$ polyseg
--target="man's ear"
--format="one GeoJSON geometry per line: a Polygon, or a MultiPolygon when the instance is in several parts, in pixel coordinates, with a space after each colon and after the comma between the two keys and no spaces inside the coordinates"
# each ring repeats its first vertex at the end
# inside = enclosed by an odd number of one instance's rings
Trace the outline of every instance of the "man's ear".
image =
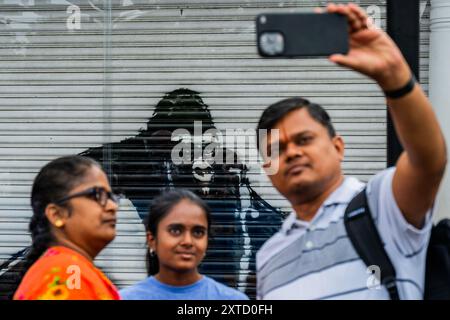
{"type": "Polygon", "coordinates": [[[261,165],[261,166],[266,173],[267,175],[267,170],[270,168],[271,164],[271,160],[268,160],[264,159],[264,161],[261,165]]]}
{"type": "Polygon", "coordinates": [[[271,136],[270,132],[267,134],[259,134],[257,138],[257,139],[261,140],[259,142],[259,146],[258,155],[262,161],[261,168],[265,171],[266,175],[270,175],[270,171],[272,160],[270,156],[268,156],[268,148],[269,148],[267,144],[271,136]]]}
{"type": "Polygon", "coordinates": [[[266,146],[265,149],[260,150],[259,155],[263,162],[262,162],[261,166],[265,173],[269,178],[274,175],[278,173],[279,165],[279,153],[280,153],[278,144],[277,144],[272,145],[275,146],[277,150],[270,150],[271,156],[268,155],[268,150],[266,145],[266,141],[264,141],[264,146],[266,146]]]}
{"type": "Polygon", "coordinates": [[[66,223],[68,215],[67,213],[67,209],[64,208],[53,203],[49,203],[45,209],[45,214],[47,218],[51,225],[57,228],[59,228],[63,227],[66,223]]]}
{"type": "Polygon", "coordinates": [[[270,160],[268,161],[262,165],[262,169],[263,167],[265,174],[269,177],[267,178],[272,179],[272,176],[276,175],[279,171],[279,161],[277,160],[274,161],[270,160]]]}
{"type": "Polygon", "coordinates": [[[345,146],[345,144],[343,139],[341,136],[337,135],[336,136],[332,138],[332,140],[334,147],[338,154],[341,162],[344,160],[345,146]]]}
{"type": "Polygon", "coordinates": [[[156,250],[156,239],[150,231],[147,231],[146,235],[148,247],[154,251],[156,250]]]}

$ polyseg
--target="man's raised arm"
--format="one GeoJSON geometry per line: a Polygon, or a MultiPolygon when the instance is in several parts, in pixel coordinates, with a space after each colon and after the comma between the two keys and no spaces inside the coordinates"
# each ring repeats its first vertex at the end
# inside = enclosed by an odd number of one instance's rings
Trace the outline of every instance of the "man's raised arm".
{"type": "Polygon", "coordinates": [[[397,163],[397,167],[393,180],[393,194],[400,209],[408,222],[418,228],[422,227],[427,212],[433,204],[442,178],[445,170],[447,159],[445,142],[436,117],[431,105],[420,85],[416,84],[408,90],[408,83],[411,79],[412,73],[401,52],[394,42],[384,31],[368,25],[368,18],[366,14],[361,8],[354,4],[344,5],[329,4],[327,11],[346,15],[349,21],[350,43],[350,52],[346,55],[334,55],[330,57],[331,61],[364,74],[375,80],[383,90],[389,94],[395,91],[401,97],[391,98],[387,97],[387,103],[396,131],[405,150],[400,157],[397,163]]]}

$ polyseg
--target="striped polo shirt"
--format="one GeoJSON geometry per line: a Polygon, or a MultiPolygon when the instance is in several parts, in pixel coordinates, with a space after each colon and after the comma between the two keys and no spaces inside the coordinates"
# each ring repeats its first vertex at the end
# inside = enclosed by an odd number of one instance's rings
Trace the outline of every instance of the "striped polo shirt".
{"type": "MultiPolygon", "coordinates": [[[[286,218],[280,230],[265,243],[257,253],[257,298],[273,300],[304,299],[389,299],[389,294],[383,286],[377,285],[376,279],[357,254],[347,235],[343,219],[346,207],[353,197],[364,188],[364,184],[353,177],[346,177],[341,186],[330,195],[310,222],[298,220],[294,211],[286,218]]],[[[406,221],[395,201],[392,190],[392,182],[395,168],[390,168],[379,173],[369,181],[366,190],[369,206],[386,251],[396,270],[398,291],[401,299],[423,299],[426,251],[429,241],[432,223],[431,218],[431,208],[427,214],[424,228],[417,229],[406,221]]]]}

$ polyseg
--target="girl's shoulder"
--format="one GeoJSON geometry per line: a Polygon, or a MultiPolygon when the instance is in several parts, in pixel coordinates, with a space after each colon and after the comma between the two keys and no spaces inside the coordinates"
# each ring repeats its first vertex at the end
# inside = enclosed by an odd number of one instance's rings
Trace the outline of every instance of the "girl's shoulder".
{"type": "Polygon", "coordinates": [[[124,288],[119,291],[120,295],[123,300],[151,300],[158,290],[158,287],[156,282],[152,276],[151,276],[133,285],[124,288]]]}
{"type": "Polygon", "coordinates": [[[205,281],[206,281],[212,296],[211,295],[210,299],[223,300],[249,300],[248,296],[240,291],[219,282],[214,279],[204,275],[205,281]]]}

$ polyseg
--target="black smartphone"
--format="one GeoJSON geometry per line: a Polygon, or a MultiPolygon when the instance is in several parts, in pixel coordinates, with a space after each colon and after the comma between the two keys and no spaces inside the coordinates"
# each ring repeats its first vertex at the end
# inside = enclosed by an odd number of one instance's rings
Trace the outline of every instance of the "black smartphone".
{"type": "Polygon", "coordinates": [[[273,13],[269,14],[261,14],[257,16],[256,21],[257,41],[259,54],[264,57],[308,57],[327,56],[337,53],[346,54],[349,50],[348,21],[346,17],[342,15],[333,13],[273,13]]]}

